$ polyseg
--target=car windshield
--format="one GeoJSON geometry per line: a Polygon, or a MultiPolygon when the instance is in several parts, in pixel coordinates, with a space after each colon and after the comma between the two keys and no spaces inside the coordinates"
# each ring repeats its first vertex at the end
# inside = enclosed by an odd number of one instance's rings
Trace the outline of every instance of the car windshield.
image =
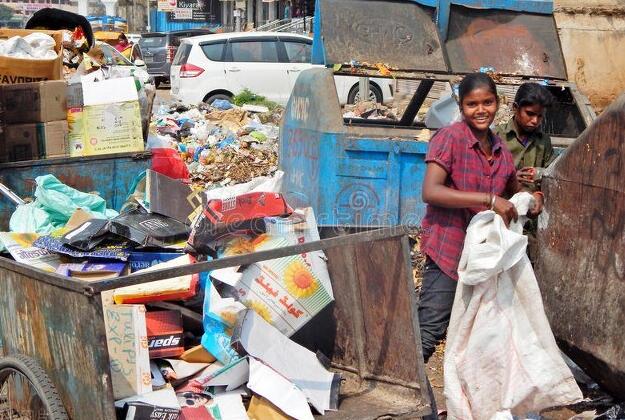
{"type": "Polygon", "coordinates": [[[148,36],[144,35],[139,41],[139,45],[143,48],[158,48],[166,46],[166,35],[148,36]]]}
{"type": "Polygon", "coordinates": [[[118,65],[125,66],[129,66],[134,65],[130,61],[126,59],[123,55],[110,45],[103,43],[98,44],[101,48],[103,52],[106,64],[110,66],[114,66],[118,65]]]}

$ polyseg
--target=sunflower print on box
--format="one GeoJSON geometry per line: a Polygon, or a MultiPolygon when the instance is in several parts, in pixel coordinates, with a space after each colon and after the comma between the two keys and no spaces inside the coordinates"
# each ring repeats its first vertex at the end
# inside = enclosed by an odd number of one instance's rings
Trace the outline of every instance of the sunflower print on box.
{"type": "MultiPolygon", "coordinates": [[[[260,315],[286,335],[289,336],[298,330],[333,300],[332,296],[324,286],[330,282],[325,264],[315,264],[316,269],[301,255],[296,255],[253,264],[247,268],[237,286],[240,301],[252,309],[263,311],[260,315]],[[325,276],[326,281],[321,281],[319,276],[325,276]]],[[[255,251],[280,248],[291,244],[285,239],[280,237],[267,237],[262,241],[258,242],[255,251]]],[[[314,258],[323,258],[317,254],[307,254],[307,259],[314,258]]]]}

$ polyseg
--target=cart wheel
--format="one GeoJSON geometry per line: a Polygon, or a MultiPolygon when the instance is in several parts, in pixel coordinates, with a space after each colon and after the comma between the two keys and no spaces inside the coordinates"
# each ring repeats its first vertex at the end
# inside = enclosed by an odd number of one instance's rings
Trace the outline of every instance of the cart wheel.
{"type": "Polygon", "coordinates": [[[28,419],[67,420],[68,416],[56,389],[43,369],[31,358],[21,355],[14,355],[0,359],[0,419],[28,419]]]}

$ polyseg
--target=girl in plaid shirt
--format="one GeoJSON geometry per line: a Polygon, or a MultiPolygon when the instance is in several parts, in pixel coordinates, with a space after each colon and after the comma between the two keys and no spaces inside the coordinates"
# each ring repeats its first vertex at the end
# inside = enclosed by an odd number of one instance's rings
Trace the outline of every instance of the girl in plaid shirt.
{"type": "MultiPolygon", "coordinates": [[[[464,243],[467,228],[472,217],[480,211],[491,209],[500,215],[507,224],[518,217],[515,207],[506,199],[520,190],[512,155],[499,138],[489,128],[494,120],[499,104],[495,82],[487,75],[482,73],[468,74],[459,85],[459,98],[462,121],[439,130],[431,140],[426,158],[427,168],[423,186],[423,201],[428,205],[422,224],[422,250],[427,257],[419,305],[419,318],[424,358],[426,362],[445,335],[449,323],[458,277],[457,270],[464,243]]],[[[536,205],[532,212],[535,216],[542,210],[543,198],[540,193],[535,193],[536,205]]]]}

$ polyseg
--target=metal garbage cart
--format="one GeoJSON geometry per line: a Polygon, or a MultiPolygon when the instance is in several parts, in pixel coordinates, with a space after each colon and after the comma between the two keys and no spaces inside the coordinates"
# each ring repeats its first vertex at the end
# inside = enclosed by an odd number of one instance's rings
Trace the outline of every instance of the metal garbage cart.
{"type": "Polygon", "coordinates": [[[404,229],[398,227],[340,236],[315,242],[141,274],[135,274],[112,280],[88,282],[47,273],[7,259],[0,259],[0,336],[2,344],[0,364],[0,413],[16,409],[46,411],[49,419],[114,419],[115,415],[101,294],[114,288],[251,263],[323,249],[327,256],[335,301],[308,324],[297,335],[301,343],[314,351],[320,351],[330,359],[332,368],[343,375],[339,411],[326,413],[325,419],[371,419],[387,416],[412,419],[431,412],[421,350],[408,238],[404,229]],[[18,401],[16,393],[7,393],[8,388],[24,390],[27,401],[18,401]],[[19,379],[20,388],[13,383],[19,379]]]}
{"type": "MultiPolygon", "coordinates": [[[[149,152],[142,153],[126,153],[84,157],[49,159],[30,161],[25,161],[0,164],[0,182],[10,188],[21,198],[32,197],[36,186],[35,179],[39,176],[50,174],[54,175],[62,182],[83,192],[95,192],[105,199],[109,208],[119,210],[125,201],[135,178],[142,172],[150,167],[151,157],[149,152]]],[[[9,221],[16,206],[7,200],[0,200],[0,231],[8,231],[9,221]]]]}
{"type": "MultiPolygon", "coordinates": [[[[286,173],[282,190],[295,206],[313,206],[320,226],[390,226],[400,224],[418,226],[425,213],[425,205],[421,199],[421,188],[426,166],[424,160],[432,128],[416,116],[445,90],[450,92],[463,75],[484,67],[494,72],[500,95],[512,104],[518,85],[528,81],[543,83],[556,99],[556,104],[547,112],[543,127],[556,146],[568,146],[593,121],[595,115],[587,100],[568,79],[550,1],[542,0],[520,2],[465,0],[442,1],[434,0],[316,0],[312,62],[325,66],[303,71],[297,78],[280,127],[280,168],[286,173]],[[370,78],[392,77],[397,80],[396,87],[409,86],[404,91],[409,101],[400,107],[405,109],[398,119],[345,117],[335,87],[336,77],[370,78]]],[[[393,93],[398,98],[399,89],[393,93]]]]}

